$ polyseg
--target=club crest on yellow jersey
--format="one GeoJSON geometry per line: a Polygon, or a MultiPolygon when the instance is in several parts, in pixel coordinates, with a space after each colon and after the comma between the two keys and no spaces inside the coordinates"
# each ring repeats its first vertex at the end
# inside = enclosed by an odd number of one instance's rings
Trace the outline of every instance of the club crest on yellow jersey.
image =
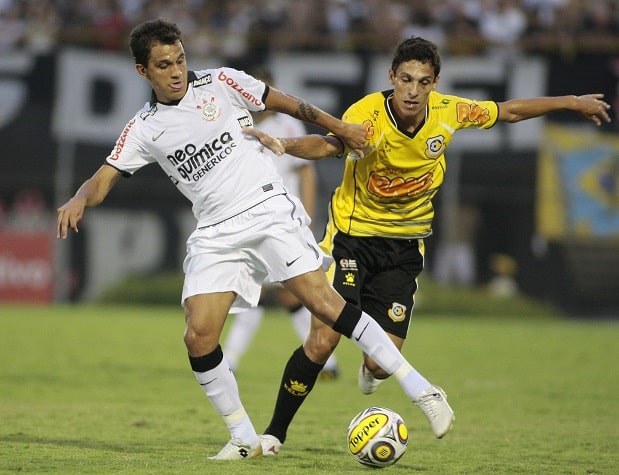
{"type": "Polygon", "coordinates": [[[445,142],[445,138],[442,134],[434,137],[429,138],[426,142],[427,146],[425,153],[426,156],[431,159],[435,159],[441,156],[446,148],[445,142]]]}

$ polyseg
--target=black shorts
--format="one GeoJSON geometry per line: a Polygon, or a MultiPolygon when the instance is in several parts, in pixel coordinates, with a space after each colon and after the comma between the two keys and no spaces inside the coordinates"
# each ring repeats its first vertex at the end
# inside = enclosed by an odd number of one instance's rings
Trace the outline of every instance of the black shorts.
{"type": "Polygon", "coordinates": [[[423,243],[416,239],[398,239],[375,237],[353,237],[337,231],[332,242],[331,254],[334,260],[333,286],[347,301],[359,307],[375,319],[386,332],[406,339],[414,303],[414,294],[417,289],[416,279],[422,270],[424,261],[423,252],[423,243]]]}

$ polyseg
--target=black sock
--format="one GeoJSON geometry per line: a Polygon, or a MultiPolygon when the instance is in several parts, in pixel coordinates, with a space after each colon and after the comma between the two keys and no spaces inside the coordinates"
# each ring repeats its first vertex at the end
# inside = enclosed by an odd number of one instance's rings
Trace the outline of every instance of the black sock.
{"type": "Polygon", "coordinates": [[[272,435],[278,438],[282,443],[285,442],[287,430],[294,416],[301,405],[314,386],[318,376],[324,365],[317,364],[311,361],[305,354],[302,346],[294,351],[287,364],[284,371],[272,419],[264,433],[272,435]]]}

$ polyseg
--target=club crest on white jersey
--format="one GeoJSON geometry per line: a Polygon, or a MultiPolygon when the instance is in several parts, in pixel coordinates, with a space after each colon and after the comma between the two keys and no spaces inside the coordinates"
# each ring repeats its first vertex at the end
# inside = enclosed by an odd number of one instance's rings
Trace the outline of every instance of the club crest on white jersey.
{"type": "Polygon", "coordinates": [[[221,114],[221,108],[215,103],[216,99],[213,95],[207,93],[202,95],[201,99],[201,103],[198,103],[196,107],[202,111],[202,116],[203,120],[210,122],[217,120],[221,114]]]}

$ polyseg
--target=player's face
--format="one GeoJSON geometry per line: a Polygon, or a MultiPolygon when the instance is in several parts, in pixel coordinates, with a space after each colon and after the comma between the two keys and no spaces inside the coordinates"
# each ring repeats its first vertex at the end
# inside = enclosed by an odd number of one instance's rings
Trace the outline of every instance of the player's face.
{"type": "Polygon", "coordinates": [[[426,107],[430,92],[436,88],[439,78],[435,75],[431,65],[412,60],[400,64],[396,71],[390,70],[389,72],[390,82],[394,88],[392,105],[400,120],[405,123],[418,124],[420,119],[425,115],[426,107]]]}
{"type": "Polygon", "coordinates": [[[158,101],[164,103],[170,103],[182,99],[187,89],[187,66],[185,53],[182,45],[179,41],[172,45],[157,43],[152,46],[149,60],[147,65],[136,65],[137,72],[149,81],[158,101]]]}

